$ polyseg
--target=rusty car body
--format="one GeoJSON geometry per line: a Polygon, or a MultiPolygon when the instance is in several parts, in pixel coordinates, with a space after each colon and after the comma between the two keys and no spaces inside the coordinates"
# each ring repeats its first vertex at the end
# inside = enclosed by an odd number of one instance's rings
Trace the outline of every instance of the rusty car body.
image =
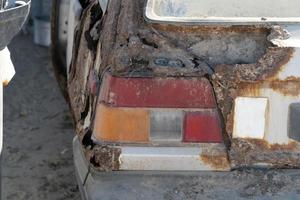
{"type": "MultiPolygon", "coordinates": [[[[257,6],[258,3],[247,1],[247,6],[241,5],[239,1],[227,0],[226,3],[233,6],[228,10],[217,7],[219,0],[207,1],[150,0],[104,1],[54,1],[52,36],[54,68],[64,94],[70,105],[76,128],[76,136],[74,140],[74,156],[76,168],[84,172],[77,171],[78,179],[85,197],[89,199],[97,199],[97,188],[91,183],[106,180],[111,175],[128,178],[132,172],[151,175],[170,172],[177,174],[183,174],[177,171],[194,171],[203,170],[222,171],[245,167],[267,167],[296,168],[300,167],[300,86],[300,29],[299,2],[292,1],[283,5],[281,1],[266,1],[257,6]],[[103,111],[101,96],[105,87],[107,72],[113,77],[129,78],[158,77],[162,79],[181,78],[200,78],[208,81],[213,89],[218,112],[221,115],[223,142],[219,144],[208,143],[196,145],[200,150],[188,155],[197,160],[195,164],[189,161],[190,165],[186,166],[184,153],[178,147],[163,156],[161,163],[155,165],[156,148],[164,152],[160,144],[153,143],[143,144],[100,141],[97,134],[105,129],[99,128],[103,116],[109,116],[110,109],[103,111]],[[68,17],[62,12],[66,7],[70,9],[68,17]],[[278,12],[282,8],[292,8],[278,12]],[[174,160],[176,152],[180,156],[174,160]],[[148,146],[147,150],[143,149],[143,145],[148,146]],[[205,5],[203,9],[199,9],[200,5],[205,5]],[[243,9],[251,10],[254,12],[247,12],[243,9]],[[255,12],[256,7],[259,11],[255,12]]],[[[114,96],[109,96],[109,90],[107,100],[112,105],[116,101],[114,96]]],[[[180,145],[191,148],[196,146],[185,143],[180,145]]]]}

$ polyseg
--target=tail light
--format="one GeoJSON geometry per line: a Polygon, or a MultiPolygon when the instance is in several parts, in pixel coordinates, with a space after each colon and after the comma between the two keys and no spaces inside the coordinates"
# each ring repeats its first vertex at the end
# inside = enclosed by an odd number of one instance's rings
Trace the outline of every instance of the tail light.
{"type": "Polygon", "coordinates": [[[116,77],[107,73],[104,77],[101,88],[99,98],[94,129],[94,136],[97,140],[107,142],[150,143],[168,142],[213,143],[222,143],[222,132],[219,115],[216,109],[217,107],[212,86],[208,80],[204,78],[136,78],[116,77]]]}
{"type": "Polygon", "coordinates": [[[184,128],[185,133],[184,136],[184,141],[187,142],[221,142],[222,140],[222,132],[221,125],[219,117],[217,110],[203,110],[205,111],[197,112],[193,112],[187,113],[185,117],[184,128]]]}
{"type": "Polygon", "coordinates": [[[149,128],[150,130],[149,117],[150,119],[149,111],[143,109],[135,108],[116,108],[99,104],[97,112],[97,120],[95,127],[95,133],[96,138],[102,141],[108,141],[131,142],[147,142],[149,137],[149,128]]]}

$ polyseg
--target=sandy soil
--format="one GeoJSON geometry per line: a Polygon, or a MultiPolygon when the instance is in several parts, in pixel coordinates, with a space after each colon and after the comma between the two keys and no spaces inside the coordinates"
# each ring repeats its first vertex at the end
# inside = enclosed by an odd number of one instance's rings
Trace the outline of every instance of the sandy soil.
{"type": "MultiPolygon", "coordinates": [[[[3,181],[3,199],[22,200],[74,200],[81,199],[75,181],[71,144],[74,133],[67,106],[64,101],[56,83],[51,68],[49,54],[47,49],[33,45],[30,36],[17,36],[10,46],[17,73],[12,83],[5,89],[4,110],[5,119],[4,136],[3,181]]],[[[173,200],[214,199],[259,199],[263,200],[284,199],[293,200],[300,199],[300,170],[262,170],[246,169],[244,170],[225,173],[201,172],[197,177],[172,183],[170,187],[161,189],[163,195],[155,199],[173,200]]],[[[103,199],[138,199],[151,200],[155,194],[151,193],[151,188],[144,191],[127,191],[130,180],[119,183],[114,182],[114,187],[119,188],[120,192],[112,191],[113,186],[109,183],[103,185],[103,199]],[[124,196],[120,195],[123,191],[124,196]]]]}
{"type": "Polygon", "coordinates": [[[72,139],[74,135],[72,122],[69,115],[68,108],[59,90],[51,69],[51,64],[49,51],[45,48],[35,46],[32,42],[31,36],[20,35],[14,39],[9,47],[17,73],[10,85],[4,91],[4,141],[3,164],[3,199],[22,200],[58,200],[81,199],[76,184],[72,156],[72,139]]]}

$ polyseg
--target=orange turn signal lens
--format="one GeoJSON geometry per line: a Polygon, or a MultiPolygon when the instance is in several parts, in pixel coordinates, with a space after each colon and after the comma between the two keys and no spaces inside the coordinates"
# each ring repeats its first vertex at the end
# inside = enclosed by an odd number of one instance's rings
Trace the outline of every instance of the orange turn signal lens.
{"type": "Polygon", "coordinates": [[[94,136],[97,140],[111,142],[148,142],[150,133],[150,115],[149,111],[143,109],[137,108],[117,108],[111,107],[101,104],[97,106],[96,120],[97,124],[96,122],[94,129],[94,136]]]}

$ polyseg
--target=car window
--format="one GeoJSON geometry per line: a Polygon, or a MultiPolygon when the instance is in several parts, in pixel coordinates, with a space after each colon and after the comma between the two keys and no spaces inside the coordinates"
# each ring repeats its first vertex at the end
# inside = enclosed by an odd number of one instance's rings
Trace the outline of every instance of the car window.
{"type": "Polygon", "coordinates": [[[146,16],[149,20],[160,21],[187,22],[228,22],[237,23],[235,22],[247,23],[284,22],[300,22],[300,0],[225,0],[148,0],[146,7],[146,16]]]}

